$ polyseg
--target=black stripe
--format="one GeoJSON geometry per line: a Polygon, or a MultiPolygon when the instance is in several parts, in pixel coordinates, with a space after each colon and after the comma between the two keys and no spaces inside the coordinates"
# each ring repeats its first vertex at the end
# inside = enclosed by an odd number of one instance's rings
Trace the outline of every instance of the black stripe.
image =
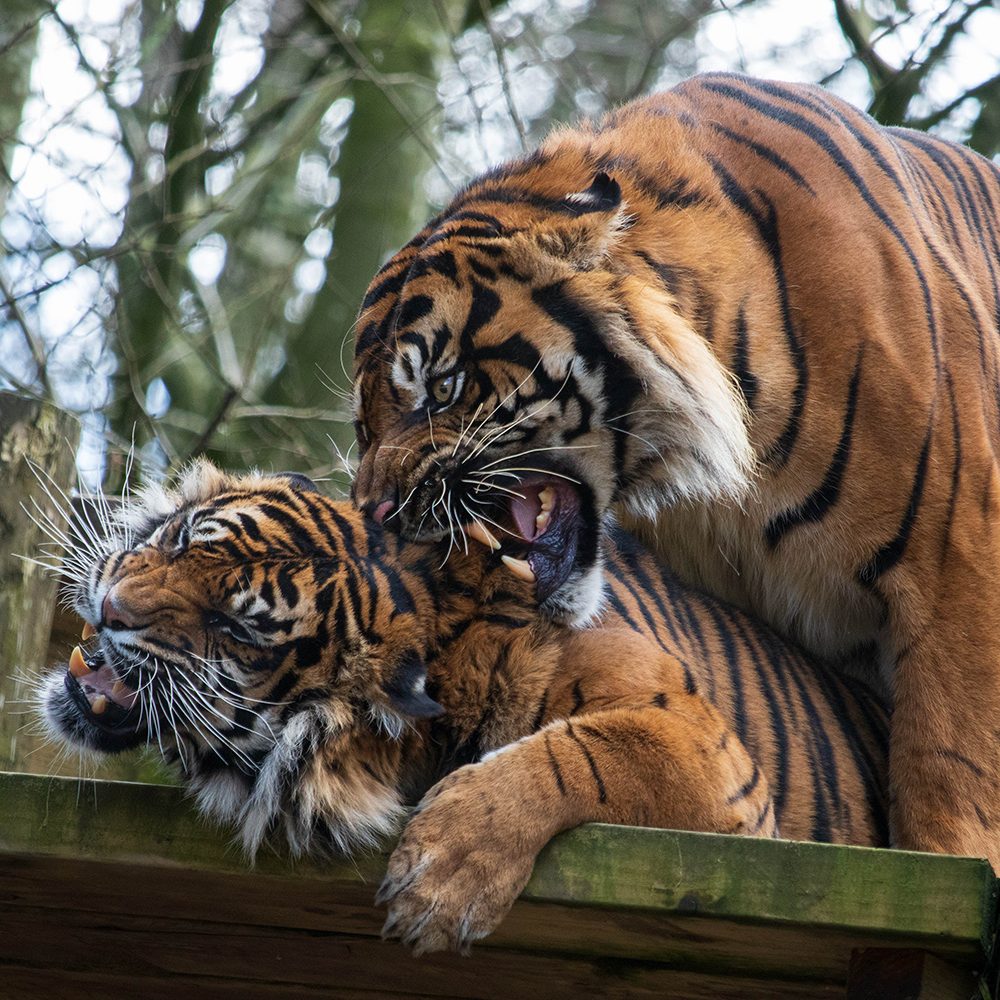
{"type": "Polygon", "coordinates": [[[934,752],[937,756],[957,763],[973,773],[977,777],[982,779],[985,775],[983,769],[968,757],[956,751],[945,748],[939,748],[934,752]]]}
{"type": "Polygon", "coordinates": [[[740,305],[738,316],[732,366],[732,370],[739,384],[748,409],[752,413],[758,390],[758,380],[750,368],[749,357],[748,332],[747,328],[745,306],[745,302],[740,305]]]}
{"type": "Polygon", "coordinates": [[[770,257],[777,287],[784,334],[796,377],[795,385],[792,391],[792,407],[785,427],[778,439],[765,456],[765,461],[773,463],[778,470],[787,463],[799,435],[808,387],[808,371],[805,354],[793,321],[778,229],[777,213],[774,204],[759,190],[757,196],[764,206],[761,210],[756,207],[750,197],[720,161],[710,160],[725,195],[735,206],[752,220],[770,257]]]}
{"type": "Polygon", "coordinates": [[[461,356],[469,356],[473,350],[475,334],[495,317],[501,306],[501,299],[495,292],[473,279],[472,284],[472,296],[468,315],[459,339],[459,352],[461,356]]]}
{"type": "MultiPolygon", "coordinates": [[[[547,687],[543,695],[532,723],[532,732],[537,731],[541,726],[546,713],[549,695],[549,690],[547,687]]],[[[546,740],[548,738],[546,734],[546,740]]]]}
{"type": "Polygon", "coordinates": [[[787,176],[798,186],[804,189],[811,195],[815,196],[816,192],[803,175],[782,156],[772,148],[758,141],[736,132],[717,122],[709,121],[708,126],[736,143],[744,146],[773,165],[787,176]]]}
{"type": "Polygon", "coordinates": [[[857,407],[857,401],[864,347],[859,350],[849,388],[842,431],[837,445],[821,484],[796,508],[785,510],[766,525],[765,533],[769,547],[774,548],[790,530],[805,524],[819,522],[838,501],[845,471],[850,457],[852,437],[857,407]]]}
{"type": "Polygon", "coordinates": [[[730,612],[722,606],[706,601],[705,608],[713,622],[725,655],[725,660],[730,680],[730,689],[733,702],[733,711],[736,733],[741,743],[746,742],[748,722],[743,677],[743,664],[735,645],[733,632],[726,624],[722,616],[723,610],[730,612]]]}
{"type": "Polygon", "coordinates": [[[876,554],[858,572],[859,581],[866,585],[871,585],[883,574],[895,566],[904,553],[920,507],[927,472],[932,433],[932,429],[929,425],[915,473],[908,503],[895,537],[880,548],[876,554]]]}
{"type": "Polygon", "coordinates": [[[432,272],[440,273],[453,282],[456,286],[460,284],[458,277],[458,272],[454,254],[449,250],[445,250],[438,253],[425,256],[421,255],[414,262],[409,271],[408,280],[413,280],[425,274],[432,272]]]}
{"type": "MultiPolygon", "coordinates": [[[[608,352],[594,319],[582,305],[567,294],[563,281],[532,290],[532,299],[552,320],[571,332],[575,353],[580,357],[589,373],[601,372],[607,405],[605,424],[629,412],[641,386],[632,374],[608,352]]],[[[628,445],[627,434],[617,434],[614,438],[614,455],[616,475],[620,485],[625,469],[625,456],[628,445]]]]}
{"type": "Polygon", "coordinates": [[[751,777],[734,793],[727,798],[726,804],[731,806],[736,804],[746,798],[756,789],[760,782],[762,775],[760,770],[755,762],[751,777]]]}
{"type": "MultiPolygon", "coordinates": [[[[776,787],[771,789],[780,823],[787,796],[791,769],[788,765],[791,760],[789,745],[788,724],[794,722],[793,701],[788,686],[785,670],[788,648],[766,630],[757,626],[738,612],[720,605],[726,611],[730,627],[741,641],[751,661],[758,682],[756,686],[766,705],[770,722],[769,731],[775,741],[776,775],[776,787]],[[750,630],[768,656],[765,664],[751,638],[750,630]],[[775,686],[787,702],[785,711],[778,703],[775,686]],[[772,685],[767,675],[769,670],[776,684],[772,685]]],[[[712,599],[706,597],[702,603],[707,607],[712,599]]]]}
{"type": "Polygon", "coordinates": [[[401,303],[397,324],[401,328],[408,327],[431,312],[434,306],[434,302],[432,298],[426,295],[419,294],[411,297],[401,303]]]}
{"type": "Polygon", "coordinates": [[[822,666],[812,674],[834,714],[834,721],[840,729],[854,761],[865,795],[878,846],[888,846],[890,842],[886,780],[886,768],[888,760],[887,720],[885,715],[876,713],[870,703],[875,698],[855,680],[849,687],[822,666]],[[854,722],[845,697],[845,692],[866,727],[866,732],[862,733],[854,722]]]}
{"type": "Polygon", "coordinates": [[[951,474],[949,494],[940,554],[942,564],[948,555],[960,481],[962,462],[962,433],[953,381],[950,370],[945,369],[944,374],[949,400],[952,423],[952,442],[954,450],[954,456],[951,474]]]}
{"type": "Polygon", "coordinates": [[[544,735],[544,743],[551,769],[555,779],[557,787],[561,795],[565,796],[567,792],[559,765],[551,746],[550,741],[550,735],[547,731],[544,735]]]}
{"type": "Polygon", "coordinates": [[[566,721],[566,728],[567,735],[576,742],[588,762],[594,780],[598,790],[598,795],[600,803],[605,803],[607,799],[606,790],[604,783],[593,756],[589,750],[582,742],[576,734],[570,722],[566,721]]]}
{"type": "Polygon", "coordinates": [[[396,274],[386,278],[367,293],[361,304],[360,311],[362,312],[372,307],[388,295],[398,292],[404,285],[407,275],[406,270],[402,270],[396,274]]]}

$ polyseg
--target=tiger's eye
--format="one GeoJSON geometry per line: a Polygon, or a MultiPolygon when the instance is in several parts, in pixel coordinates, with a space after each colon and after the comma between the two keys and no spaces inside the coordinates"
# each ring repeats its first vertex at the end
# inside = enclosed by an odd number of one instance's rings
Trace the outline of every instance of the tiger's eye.
{"type": "Polygon", "coordinates": [[[457,380],[455,374],[453,373],[439,377],[433,380],[430,385],[430,394],[435,401],[439,404],[445,404],[450,402],[454,393],[457,380]]]}

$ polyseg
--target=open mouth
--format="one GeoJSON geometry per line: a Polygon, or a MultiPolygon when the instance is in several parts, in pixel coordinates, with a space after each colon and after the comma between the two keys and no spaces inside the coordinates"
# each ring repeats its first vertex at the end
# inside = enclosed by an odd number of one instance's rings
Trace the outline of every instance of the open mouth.
{"type": "Polygon", "coordinates": [[[535,585],[538,602],[544,602],[566,582],[575,566],[583,515],[580,491],[568,479],[542,474],[536,477],[523,479],[506,490],[502,502],[494,495],[491,500],[493,510],[489,518],[473,521],[465,530],[470,537],[497,552],[507,569],[518,578],[535,585]]]}
{"type": "Polygon", "coordinates": [[[64,680],[66,691],[74,705],[90,724],[112,734],[134,733],[138,729],[139,715],[139,698],[137,692],[121,678],[98,647],[85,651],[79,644],[72,650],[64,680]]]}

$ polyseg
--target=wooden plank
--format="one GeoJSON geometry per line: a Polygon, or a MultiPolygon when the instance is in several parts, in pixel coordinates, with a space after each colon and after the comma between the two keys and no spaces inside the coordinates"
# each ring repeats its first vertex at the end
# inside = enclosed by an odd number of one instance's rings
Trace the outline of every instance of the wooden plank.
{"type": "Polygon", "coordinates": [[[309,994],[329,983],[351,995],[371,989],[374,995],[482,996],[485,1000],[538,992],[538,983],[562,982],[544,995],[668,995],[676,998],[842,996],[852,953],[863,948],[928,948],[970,976],[988,956],[996,904],[995,880],[987,864],[975,860],[708,836],[632,828],[589,826],[561,836],[543,853],[527,891],[502,926],[467,960],[448,955],[413,961],[400,946],[378,940],[382,914],[371,903],[386,862],[383,855],[296,863],[267,852],[250,871],[227,835],[200,820],[177,788],[0,774],[0,980],[31,983],[33,966],[66,977],[66,997],[94,975],[150,984],[141,995],[158,996],[161,982],[218,977],[218,996],[230,997],[229,983],[249,977],[262,999],[287,986],[309,994]],[[376,985],[355,973],[366,966],[378,968],[376,985]],[[109,968],[93,961],[110,949],[116,961],[109,968]]]}
{"type": "Polygon", "coordinates": [[[923,938],[930,944],[987,951],[992,939],[997,896],[996,880],[987,861],[911,852],[720,836],[591,824],[554,841],[542,855],[524,898],[571,901],[578,900],[618,908],[642,907],[686,915],[710,916],[923,938]]]}
{"type": "MultiPolygon", "coordinates": [[[[641,909],[687,917],[698,915],[766,923],[793,924],[920,939],[937,948],[984,955],[993,936],[997,893],[996,880],[986,861],[918,853],[751,839],[592,824],[561,835],[542,853],[523,899],[623,909],[641,909]]],[[[195,815],[178,788],[0,773],[0,849],[15,853],[50,854],[80,858],[136,860],[225,872],[245,872],[246,865],[227,834],[212,829],[195,815]]],[[[261,873],[312,878],[355,885],[379,883],[385,859],[377,855],[323,862],[295,862],[264,852],[254,867],[261,873]]]]}
{"type": "MultiPolygon", "coordinates": [[[[419,968],[411,977],[410,990],[397,991],[381,986],[383,961],[367,970],[368,986],[363,989],[338,986],[339,968],[325,985],[305,986],[296,983],[243,980],[233,981],[207,975],[177,977],[117,976],[112,973],[65,973],[47,968],[0,966],[5,1000],[78,1000],[82,997],[140,997],[144,1000],[177,1000],[194,996],[201,1000],[348,1000],[372,1000],[383,997],[393,1000],[426,1000],[431,994],[420,991],[421,974],[419,968]]],[[[826,984],[795,985],[662,970],[637,982],[634,978],[615,985],[606,971],[590,985],[573,979],[575,992],[549,993],[549,986],[577,974],[573,967],[553,967],[551,981],[535,979],[517,984],[525,992],[483,992],[481,984],[504,974],[476,957],[459,966],[458,983],[465,987],[472,980],[469,992],[450,992],[447,997],[480,1000],[499,995],[504,998],[568,996],[604,1000],[639,998],[681,1000],[843,1000],[843,985],[826,984]]],[[[527,968],[529,976],[538,970],[527,968]]]]}
{"type": "Polygon", "coordinates": [[[70,909],[59,915],[24,910],[16,920],[5,921],[0,946],[0,979],[3,997],[10,997],[11,970],[20,970],[30,997],[44,996],[31,970],[58,974],[58,979],[74,982],[97,976],[128,987],[123,995],[145,997],[153,990],[139,989],[139,983],[173,983],[180,996],[182,984],[210,978],[221,984],[246,984],[247,991],[286,988],[321,991],[331,986],[360,993],[370,990],[386,995],[415,994],[430,998],[474,997],[478,1000],[497,1000],[536,995],[552,1000],[575,1000],[579,997],[687,998],[691,1000],[723,996],[760,1000],[770,997],[842,997],[842,983],[811,980],[805,983],[763,979],[715,970],[673,968],[657,963],[612,959],[601,956],[551,955],[500,948],[476,949],[470,958],[447,954],[414,959],[393,943],[344,934],[315,932],[308,935],[286,929],[207,921],[149,920],[104,913],[98,920],[70,909]]]}
{"type": "MultiPolygon", "coordinates": [[[[80,923],[105,925],[109,914],[119,914],[129,920],[194,921],[268,928],[282,927],[311,936],[333,933],[372,938],[379,936],[383,913],[372,906],[374,886],[254,873],[222,873],[112,861],[103,862],[49,856],[0,854],[0,921],[22,925],[28,917],[64,923],[68,911],[78,912],[80,923]]],[[[664,963],[697,971],[770,979],[845,982],[851,951],[888,939],[794,926],[762,926],[714,918],[666,916],[646,911],[595,908],[521,901],[494,935],[473,950],[500,948],[529,952],[664,963]]]]}

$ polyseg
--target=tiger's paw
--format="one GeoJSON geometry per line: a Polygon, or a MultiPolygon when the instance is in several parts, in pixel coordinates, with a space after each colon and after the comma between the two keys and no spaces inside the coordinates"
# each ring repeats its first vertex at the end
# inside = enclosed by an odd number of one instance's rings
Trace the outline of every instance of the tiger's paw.
{"type": "Polygon", "coordinates": [[[537,851],[523,835],[514,812],[518,807],[506,796],[502,805],[497,795],[498,787],[487,765],[477,764],[460,768],[428,793],[414,818],[410,821],[389,861],[387,874],[376,896],[376,904],[387,905],[388,913],[382,932],[383,939],[399,939],[417,955],[452,949],[467,954],[472,942],[488,935],[498,926],[529,879],[537,851]]]}

